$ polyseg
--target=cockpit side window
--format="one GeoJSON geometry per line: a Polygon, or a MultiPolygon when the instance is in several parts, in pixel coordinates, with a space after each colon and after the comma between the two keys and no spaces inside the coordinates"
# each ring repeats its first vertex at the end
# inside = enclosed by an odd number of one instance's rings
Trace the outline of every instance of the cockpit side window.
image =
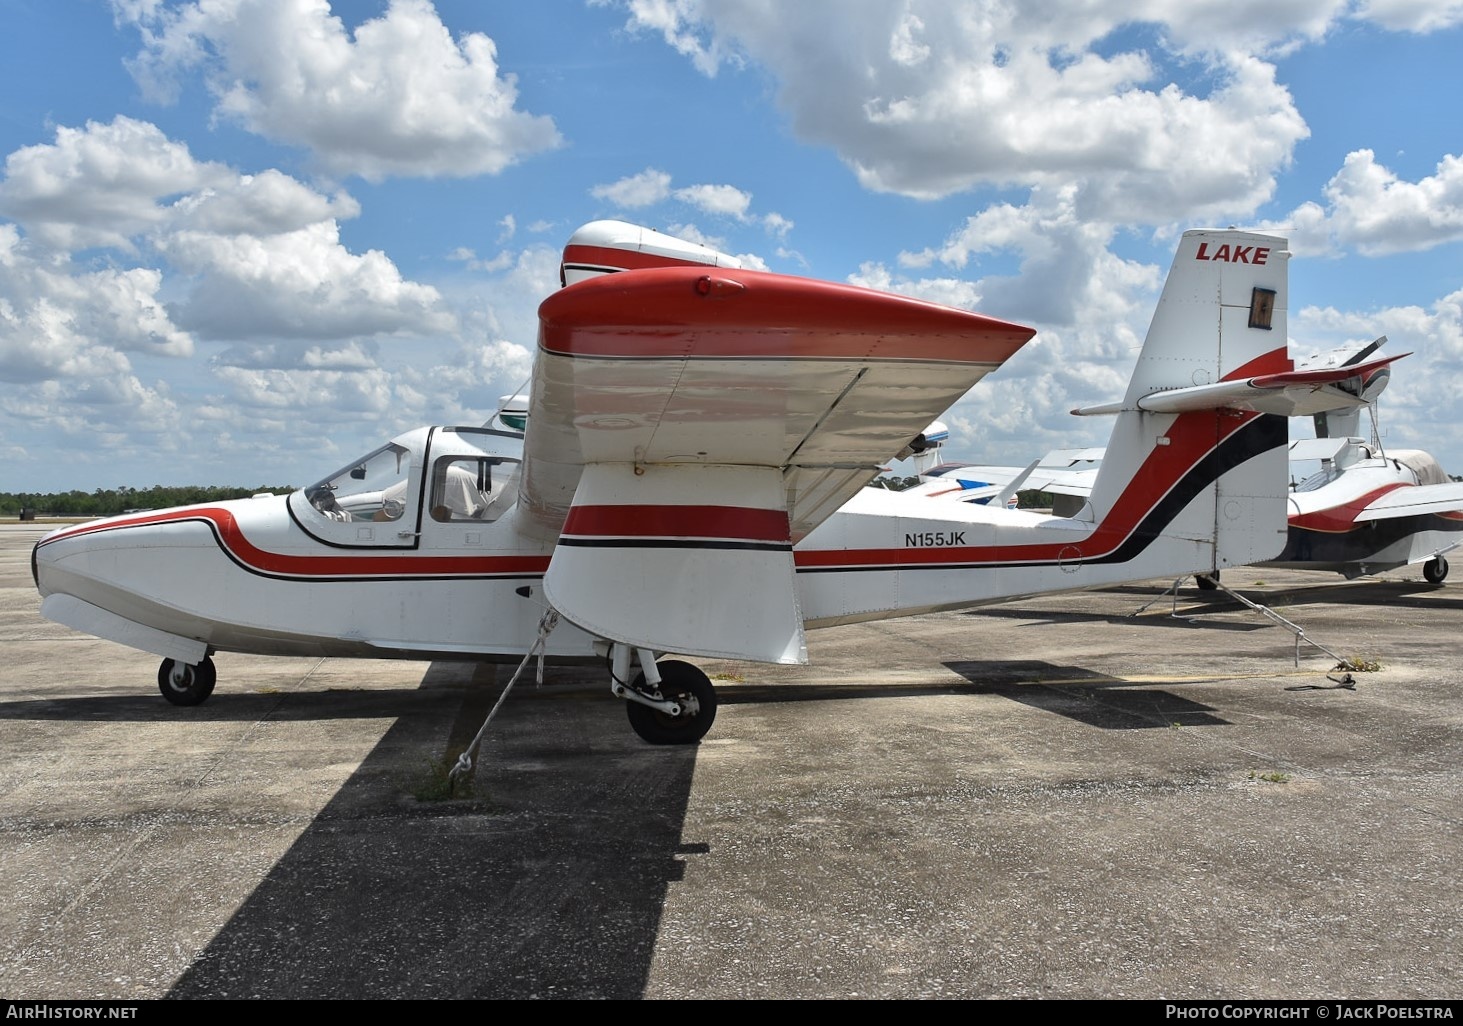
{"type": "Polygon", "coordinates": [[[387,522],[399,520],[405,512],[410,468],[409,450],[395,443],[391,443],[306,489],[304,494],[312,507],[328,520],[344,522],[387,522]]]}
{"type": "Polygon", "coordinates": [[[495,457],[444,457],[434,464],[429,508],[432,518],[440,522],[490,522],[495,520],[513,504],[519,461],[495,457]]]}

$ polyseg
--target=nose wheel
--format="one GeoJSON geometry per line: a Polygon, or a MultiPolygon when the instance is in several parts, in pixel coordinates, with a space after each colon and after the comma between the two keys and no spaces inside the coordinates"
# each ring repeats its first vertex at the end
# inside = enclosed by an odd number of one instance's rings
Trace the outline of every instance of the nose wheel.
{"type": "Polygon", "coordinates": [[[158,674],[158,682],[161,693],[170,703],[180,706],[191,706],[200,704],[210,696],[216,684],[216,669],[210,657],[205,656],[199,664],[189,664],[170,659],[163,659],[158,674]]]}
{"type": "Polygon", "coordinates": [[[1439,584],[1445,580],[1449,571],[1449,563],[1441,556],[1435,556],[1424,563],[1422,570],[1425,580],[1430,583],[1439,584]]]}

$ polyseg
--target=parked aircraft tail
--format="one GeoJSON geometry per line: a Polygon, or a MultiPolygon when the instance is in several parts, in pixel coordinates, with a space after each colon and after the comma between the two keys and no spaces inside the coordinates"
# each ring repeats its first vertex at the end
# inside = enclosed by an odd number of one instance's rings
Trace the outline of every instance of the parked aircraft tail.
{"type": "Polygon", "coordinates": [[[1016,597],[1209,571],[1273,557],[1285,542],[1288,420],[1269,408],[1301,401],[1315,382],[1297,377],[1288,355],[1286,328],[1286,240],[1237,231],[1193,231],[1183,236],[1124,399],[1074,412],[1117,414],[1113,430],[1089,498],[1073,516],[1059,516],[868,489],[798,548],[801,603],[811,627],[982,604],[1016,597]],[[897,580],[878,574],[898,568],[897,580]]]}
{"type": "Polygon", "coordinates": [[[1181,239],[1094,485],[1088,515],[1096,522],[1128,522],[1139,510],[1155,527],[1136,526],[1135,543],[1152,529],[1173,541],[1213,539],[1213,569],[1272,557],[1284,543],[1288,421],[1279,415],[1237,407],[1233,396],[1217,388],[1207,409],[1199,395],[1175,412],[1148,412],[1144,399],[1162,399],[1179,390],[1202,393],[1199,387],[1285,374],[1292,370],[1287,344],[1287,243],[1281,238],[1235,231],[1189,231],[1181,239]]]}

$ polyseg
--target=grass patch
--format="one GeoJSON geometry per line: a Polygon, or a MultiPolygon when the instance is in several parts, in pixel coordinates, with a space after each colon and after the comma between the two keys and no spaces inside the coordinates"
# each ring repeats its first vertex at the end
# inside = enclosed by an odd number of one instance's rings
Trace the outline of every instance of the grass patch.
{"type": "Polygon", "coordinates": [[[733,682],[740,683],[745,681],[744,676],[740,674],[725,672],[708,675],[710,680],[733,682]]]}
{"type": "Polygon", "coordinates": [[[1378,672],[1381,668],[1380,661],[1356,657],[1346,657],[1334,667],[1334,671],[1369,672],[1378,672]]]}
{"type": "Polygon", "coordinates": [[[1252,770],[1248,774],[1249,779],[1262,781],[1270,783],[1288,783],[1291,779],[1291,775],[1287,773],[1276,771],[1270,771],[1262,773],[1252,770]]]}
{"type": "Polygon", "coordinates": [[[424,760],[425,768],[413,788],[412,794],[418,801],[431,802],[475,797],[475,785],[470,771],[454,780],[451,773],[457,762],[457,756],[449,758],[430,759],[424,760]]]}

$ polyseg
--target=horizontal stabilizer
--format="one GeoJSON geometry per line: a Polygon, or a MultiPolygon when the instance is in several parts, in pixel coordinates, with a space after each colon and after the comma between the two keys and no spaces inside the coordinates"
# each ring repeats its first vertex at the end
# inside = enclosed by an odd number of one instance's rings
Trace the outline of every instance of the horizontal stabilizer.
{"type": "Polygon", "coordinates": [[[1123,402],[1109,403],[1075,409],[1071,413],[1080,416],[1115,414],[1130,409],[1153,413],[1175,413],[1226,408],[1287,416],[1308,416],[1341,408],[1365,406],[1367,402],[1358,388],[1348,390],[1344,383],[1366,380],[1377,371],[1409,354],[1404,353],[1360,364],[1316,369],[1283,371],[1208,384],[1162,390],[1139,397],[1134,408],[1123,402]]]}

